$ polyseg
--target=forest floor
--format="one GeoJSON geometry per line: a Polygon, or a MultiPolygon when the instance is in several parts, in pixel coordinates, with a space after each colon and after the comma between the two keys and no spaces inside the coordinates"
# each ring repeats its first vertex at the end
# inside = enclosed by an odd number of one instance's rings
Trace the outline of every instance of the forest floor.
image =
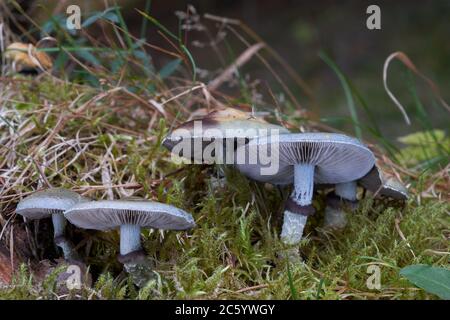
{"type": "MultiPolygon", "coordinates": [[[[16,74],[5,68],[0,84],[0,299],[377,299],[436,299],[435,295],[415,286],[399,273],[403,267],[420,264],[448,268],[450,226],[449,221],[450,204],[448,200],[450,140],[444,132],[425,125],[423,131],[402,138],[402,147],[379,136],[365,137],[382,165],[408,187],[411,196],[405,203],[373,198],[370,193],[364,193],[357,210],[347,214],[348,224],[342,231],[322,229],[325,193],[318,191],[313,202],[318,212],[308,220],[302,242],[294,247],[285,246],[279,239],[284,201],[292,187],[279,188],[249,180],[231,167],[176,164],[160,142],[171,129],[195,115],[226,106],[234,106],[251,112],[256,89],[243,77],[233,75],[263,47],[251,46],[206,86],[192,78],[190,71],[195,70],[195,61],[184,46],[175,43],[174,60],[158,71],[147,63],[151,60],[143,48],[147,45],[129,36],[124,26],[118,26],[119,45],[100,51],[96,38],[90,47],[67,33],[57,41],[69,43],[55,61],[56,72],[32,76],[16,74]],[[89,266],[92,283],[69,293],[59,286],[58,275],[62,269],[60,254],[53,243],[51,221],[26,222],[14,213],[18,201],[36,190],[52,186],[66,188],[95,199],[114,199],[137,196],[174,205],[192,214],[197,224],[197,228],[182,232],[142,230],[144,251],[155,261],[154,278],[142,288],[135,287],[117,260],[119,236],[117,231],[103,232],[68,227],[68,233],[84,263],[89,266]],[[240,90],[232,97],[220,91],[220,86],[231,82],[240,90]],[[379,288],[371,286],[373,266],[379,267],[379,288]],[[293,250],[299,251],[299,258],[286,253],[293,250]],[[225,178],[220,178],[218,171],[225,173],[225,178]]],[[[261,103],[269,121],[283,125],[294,132],[314,130],[335,131],[300,108],[288,90],[283,97],[276,92],[271,97],[274,101],[261,103]]],[[[149,17],[170,41],[175,36],[149,17]]]]}

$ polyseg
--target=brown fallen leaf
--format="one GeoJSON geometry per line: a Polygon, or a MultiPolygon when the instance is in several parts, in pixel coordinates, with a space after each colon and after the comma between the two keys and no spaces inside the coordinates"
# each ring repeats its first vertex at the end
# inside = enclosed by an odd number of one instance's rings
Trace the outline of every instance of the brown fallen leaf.
{"type": "Polygon", "coordinates": [[[51,57],[47,54],[45,52],[37,51],[35,46],[31,44],[22,43],[18,42],[14,42],[7,47],[5,53],[5,58],[13,61],[18,69],[18,71],[27,70],[48,70],[52,68],[53,64],[51,57]]]}

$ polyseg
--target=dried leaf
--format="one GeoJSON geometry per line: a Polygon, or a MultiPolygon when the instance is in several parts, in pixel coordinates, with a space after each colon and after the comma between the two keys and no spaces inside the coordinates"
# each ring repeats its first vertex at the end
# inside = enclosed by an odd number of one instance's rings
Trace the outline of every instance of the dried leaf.
{"type": "Polygon", "coordinates": [[[37,51],[36,47],[31,44],[27,44],[18,42],[15,42],[8,46],[5,53],[5,57],[15,62],[19,66],[23,69],[41,69],[48,70],[52,68],[53,64],[52,60],[49,55],[44,52],[37,51]]]}

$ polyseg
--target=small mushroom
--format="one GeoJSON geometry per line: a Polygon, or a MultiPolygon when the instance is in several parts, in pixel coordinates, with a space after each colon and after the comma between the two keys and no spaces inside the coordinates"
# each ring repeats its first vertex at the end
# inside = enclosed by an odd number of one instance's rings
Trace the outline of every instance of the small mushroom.
{"type": "Polygon", "coordinates": [[[68,209],[79,203],[89,201],[88,199],[81,196],[75,192],[61,188],[54,188],[36,192],[20,201],[17,206],[16,212],[27,219],[33,220],[37,220],[50,217],[51,215],[54,229],[54,242],[62,249],[65,260],[72,260],[76,258],[76,254],[73,250],[73,246],[65,237],[65,229],[67,221],[62,213],[68,209]]]}
{"type": "Polygon", "coordinates": [[[296,134],[282,134],[276,137],[260,137],[251,141],[246,145],[238,148],[237,152],[244,152],[246,156],[246,163],[238,163],[237,168],[248,177],[265,182],[271,182],[272,177],[277,184],[284,180],[285,184],[294,182],[294,189],[285,206],[284,219],[281,236],[284,243],[295,244],[301,240],[307,217],[315,212],[312,202],[314,183],[321,184],[334,184],[350,182],[358,179],[365,175],[374,164],[375,159],[372,152],[358,140],[341,134],[321,133],[298,133],[296,134]],[[251,164],[247,159],[259,159],[258,153],[262,151],[267,152],[268,148],[272,154],[279,156],[272,158],[279,161],[279,169],[271,175],[270,170],[263,171],[262,169],[275,164],[264,165],[261,163],[251,164]]]}
{"type": "Polygon", "coordinates": [[[14,42],[7,47],[5,51],[5,58],[13,61],[13,68],[19,72],[24,73],[36,73],[40,70],[48,70],[52,68],[53,64],[52,59],[45,52],[37,51],[35,46],[31,44],[27,44],[18,42],[14,42]]]}
{"type": "Polygon", "coordinates": [[[343,228],[346,223],[345,212],[343,207],[347,205],[353,210],[356,206],[357,202],[356,195],[357,182],[366,189],[376,194],[377,195],[389,197],[398,200],[406,200],[408,197],[408,191],[398,180],[393,177],[389,177],[384,173],[375,165],[366,175],[357,181],[353,181],[346,184],[337,184],[335,187],[335,195],[332,194],[327,196],[327,206],[325,210],[325,226],[333,228],[343,228]]]}
{"type": "Polygon", "coordinates": [[[283,133],[290,132],[285,128],[277,125],[271,124],[260,118],[256,118],[248,113],[232,108],[214,111],[199,119],[195,119],[184,123],[172,131],[163,141],[163,145],[169,150],[177,155],[191,160],[197,163],[210,163],[223,161],[226,164],[233,164],[234,160],[233,156],[225,158],[227,153],[235,150],[237,146],[241,145],[258,136],[263,134],[267,135],[274,132],[283,133]],[[223,150],[216,148],[216,143],[223,147],[223,150]],[[177,150],[176,147],[179,144],[184,147],[177,150]],[[187,149],[191,154],[184,153],[187,149]],[[217,153],[222,151],[222,156],[217,153]],[[238,139],[242,141],[239,145],[238,139]]]}
{"type": "Polygon", "coordinates": [[[104,200],[81,203],[73,207],[65,212],[65,217],[72,223],[81,228],[99,230],[103,231],[120,228],[120,252],[119,261],[124,265],[126,270],[133,273],[135,283],[140,286],[148,279],[148,268],[140,268],[146,264],[145,255],[141,246],[140,233],[141,228],[150,228],[170,230],[186,230],[194,227],[195,223],[192,216],[188,213],[174,206],[146,200],[104,200]]]}

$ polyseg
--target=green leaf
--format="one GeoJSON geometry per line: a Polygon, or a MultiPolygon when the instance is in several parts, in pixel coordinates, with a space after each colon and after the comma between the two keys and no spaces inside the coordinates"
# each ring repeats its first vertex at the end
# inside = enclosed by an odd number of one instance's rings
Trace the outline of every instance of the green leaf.
{"type": "Polygon", "coordinates": [[[170,31],[164,26],[156,19],[148,14],[138,9],[135,9],[148,20],[158,27],[164,33],[169,36],[178,41],[180,41],[180,39],[174,34],[170,31]]]}
{"type": "Polygon", "coordinates": [[[193,82],[197,81],[196,80],[196,77],[197,67],[192,55],[185,45],[183,44],[181,39],[170,31],[159,22],[158,20],[142,11],[138,9],[135,9],[147,19],[158,27],[164,33],[168,36],[178,41],[179,44],[181,49],[187,56],[191,64],[193,75],[193,82]]]}
{"type": "Polygon", "coordinates": [[[401,149],[398,155],[402,165],[410,167],[413,166],[418,166],[424,168],[432,168],[433,166],[446,165],[450,156],[450,138],[446,137],[444,130],[430,130],[428,131],[422,131],[398,138],[398,140],[407,146],[401,149]]]}
{"type": "Polygon", "coordinates": [[[159,72],[159,76],[163,79],[168,77],[169,76],[174,73],[179,66],[181,62],[181,60],[180,59],[176,59],[171,61],[164,66],[162,68],[159,72]]]}
{"type": "Polygon", "coordinates": [[[153,72],[154,71],[152,63],[152,59],[150,55],[146,52],[143,50],[134,50],[133,53],[134,56],[141,61],[144,67],[144,71],[147,75],[151,75],[153,72]]]}
{"type": "Polygon", "coordinates": [[[423,289],[427,292],[434,294],[438,296],[442,299],[449,300],[450,298],[450,270],[445,268],[435,267],[428,265],[418,264],[420,265],[411,265],[404,268],[400,270],[400,275],[401,275],[417,286],[423,289]]]}
{"type": "Polygon", "coordinates": [[[114,23],[118,23],[119,19],[115,12],[111,12],[117,9],[115,8],[117,7],[111,7],[104,11],[100,12],[95,12],[88,18],[82,23],[82,27],[86,27],[92,24],[96,21],[100,19],[105,19],[110,21],[114,23]]]}
{"type": "MultiPolygon", "coordinates": [[[[142,22],[140,36],[142,38],[146,38],[148,19],[146,19],[144,18],[142,22]]],[[[151,0],[146,0],[146,2],[144,11],[147,15],[150,11],[151,3],[151,0]]]]}
{"type": "Polygon", "coordinates": [[[91,63],[92,64],[97,66],[101,64],[99,60],[92,54],[88,51],[84,50],[80,50],[75,53],[77,56],[91,63]]]}
{"type": "Polygon", "coordinates": [[[442,130],[435,129],[437,130],[425,131],[423,131],[414,133],[398,138],[399,141],[405,144],[410,145],[420,145],[429,144],[431,143],[435,145],[436,141],[441,141],[445,139],[445,132],[442,130]]]}
{"type": "Polygon", "coordinates": [[[40,34],[41,34],[41,37],[45,37],[49,35],[54,32],[56,34],[62,30],[66,30],[69,34],[74,35],[76,34],[76,30],[70,29],[67,28],[67,26],[66,22],[67,18],[66,16],[61,14],[56,14],[58,15],[51,16],[50,19],[45,22],[42,26],[40,34]]]}
{"type": "Polygon", "coordinates": [[[60,51],[57,56],[54,63],[55,68],[59,70],[63,70],[63,69],[65,65],[69,59],[69,57],[66,52],[60,51]]]}

